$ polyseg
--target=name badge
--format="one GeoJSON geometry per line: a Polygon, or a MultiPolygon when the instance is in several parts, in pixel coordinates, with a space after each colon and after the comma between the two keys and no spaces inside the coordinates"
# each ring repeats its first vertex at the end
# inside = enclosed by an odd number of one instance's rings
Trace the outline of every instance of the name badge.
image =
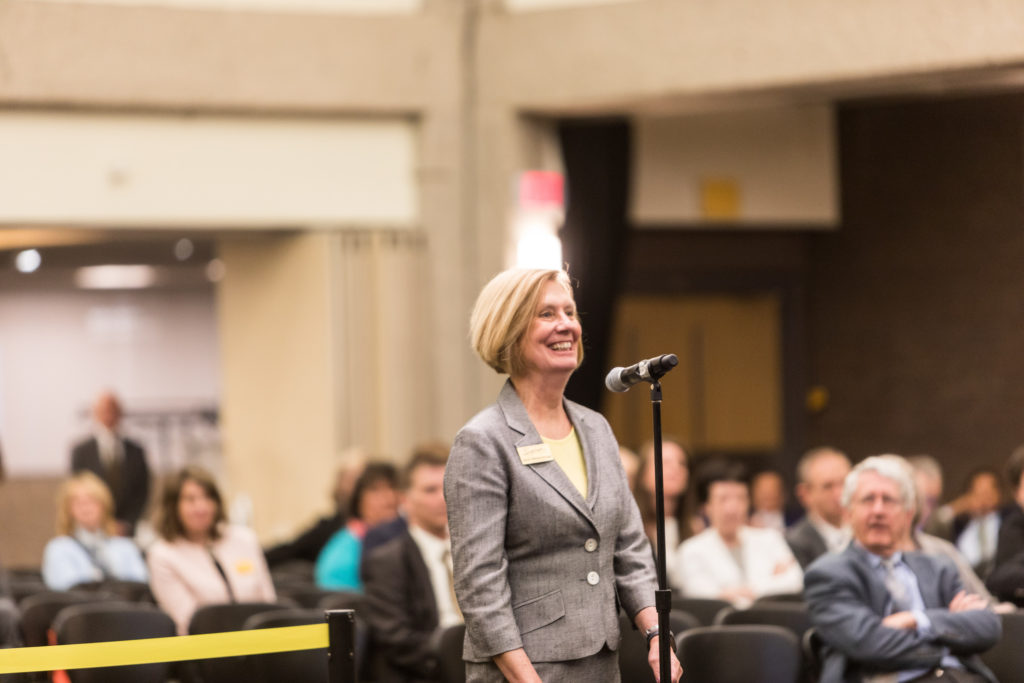
{"type": "Polygon", "coordinates": [[[517,452],[523,464],[528,465],[552,461],[554,458],[547,444],[542,443],[533,445],[521,447],[517,447],[517,452]]]}

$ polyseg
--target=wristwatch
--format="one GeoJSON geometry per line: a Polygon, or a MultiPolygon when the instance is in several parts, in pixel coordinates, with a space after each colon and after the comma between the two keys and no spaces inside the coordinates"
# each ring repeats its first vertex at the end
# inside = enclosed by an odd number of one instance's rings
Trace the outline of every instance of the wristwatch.
{"type": "MultiPolygon", "coordinates": [[[[656,624],[642,633],[647,640],[647,647],[650,647],[650,641],[658,634],[662,633],[656,624]]],[[[670,630],[669,636],[672,640],[676,640],[676,636],[670,630]]]]}

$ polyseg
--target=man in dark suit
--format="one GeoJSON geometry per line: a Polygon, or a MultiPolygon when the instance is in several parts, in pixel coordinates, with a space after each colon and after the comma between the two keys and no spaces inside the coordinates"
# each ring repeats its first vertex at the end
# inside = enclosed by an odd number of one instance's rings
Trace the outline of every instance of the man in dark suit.
{"type": "Polygon", "coordinates": [[[832,448],[816,448],[806,453],[797,465],[798,483],[796,489],[797,497],[808,512],[803,519],[788,529],[785,534],[786,540],[804,571],[816,559],[827,552],[838,552],[844,549],[849,540],[849,530],[844,526],[841,499],[843,482],[850,470],[850,463],[846,455],[832,448]]]}
{"type": "Polygon", "coordinates": [[[439,679],[437,649],[441,632],[447,627],[461,623],[462,619],[455,599],[451,578],[451,557],[443,483],[447,453],[419,450],[403,471],[402,484],[408,526],[398,536],[371,551],[363,560],[362,572],[365,594],[365,617],[371,632],[370,665],[378,683],[430,681],[439,679]]]}
{"type": "Polygon", "coordinates": [[[948,559],[899,550],[911,526],[916,503],[913,479],[905,462],[896,456],[877,456],[868,458],[854,468],[844,483],[843,503],[849,517],[854,539],[843,553],[825,555],[813,563],[805,575],[805,594],[813,624],[825,644],[822,683],[869,681],[915,682],[936,680],[978,683],[995,683],[996,679],[976,655],[995,645],[1001,634],[1001,622],[980,596],[964,592],[955,566],[948,559]]]}
{"type": "Polygon", "coordinates": [[[994,568],[986,580],[989,590],[1000,599],[1024,606],[1024,446],[1020,446],[1012,454],[1007,464],[1007,475],[1014,500],[1014,504],[1000,525],[994,568]]]}
{"type": "Polygon", "coordinates": [[[111,392],[103,392],[92,406],[95,425],[94,436],[76,445],[71,453],[71,472],[76,473],[87,470],[93,472],[103,480],[111,490],[115,506],[114,514],[120,533],[127,536],[133,535],[136,524],[145,511],[150,489],[150,475],[145,453],[141,445],[120,435],[118,429],[122,414],[121,407],[116,397],[111,392]]]}

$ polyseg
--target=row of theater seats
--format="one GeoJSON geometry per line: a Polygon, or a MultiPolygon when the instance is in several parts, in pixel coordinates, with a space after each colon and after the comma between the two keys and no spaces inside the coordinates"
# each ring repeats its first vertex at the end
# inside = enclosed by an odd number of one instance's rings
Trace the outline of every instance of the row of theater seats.
{"type": "MultiPolygon", "coordinates": [[[[722,600],[675,597],[670,618],[688,683],[735,681],[739,683],[813,683],[816,679],[819,642],[800,595],[765,597],[746,609],[737,609],[722,600]]],[[[146,585],[117,582],[80,587],[68,592],[32,591],[31,578],[17,577],[11,582],[15,599],[20,597],[21,627],[25,645],[90,642],[174,635],[171,619],[153,605],[146,585]]],[[[143,683],[179,680],[183,683],[233,683],[237,681],[328,681],[325,650],[309,651],[182,663],[84,670],[67,672],[72,683],[143,683]]],[[[325,609],[354,609],[356,613],[356,663],[364,660],[369,637],[358,615],[362,607],[359,594],[319,590],[302,575],[276,575],[275,580],[280,603],[238,603],[203,607],[196,613],[190,625],[190,633],[206,633],[281,626],[323,623],[325,609]]],[[[1018,647],[1024,639],[1024,613],[1003,614],[1003,637],[998,645],[982,657],[1000,680],[1015,680],[1024,669],[1024,651],[1018,647]]],[[[621,625],[623,635],[619,658],[622,681],[641,683],[654,680],[648,666],[645,642],[623,615],[621,625]]],[[[460,625],[445,632],[440,641],[442,683],[464,683],[465,674],[461,656],[464,627],[460,625]]],[[[372,682],[372,673],[361,669],[360,681],[372,682]]],[[[19,680],[48,680],[44,675],[19,680]]],[[[0,683],[18,679],[0,676],[0,683]]]]}

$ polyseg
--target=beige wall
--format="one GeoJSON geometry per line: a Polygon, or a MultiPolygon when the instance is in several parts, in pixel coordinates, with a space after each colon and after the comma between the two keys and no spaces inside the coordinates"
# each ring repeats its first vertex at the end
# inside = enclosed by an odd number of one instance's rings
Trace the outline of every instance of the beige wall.
{"type": "Polygon", "coordinates": [[[217,289],[222,371],[222,417],[224,472],[229,498],[243,492],[255,502],[254,523],[265,535],[274,536],[288,531],[283,521],[306,518],[329,507],[328,493],[339,447],[334,428],[337,406],[333,377],[332,297],[328,233],[223,240],[219,249],[228,273],[217,289]]]}

